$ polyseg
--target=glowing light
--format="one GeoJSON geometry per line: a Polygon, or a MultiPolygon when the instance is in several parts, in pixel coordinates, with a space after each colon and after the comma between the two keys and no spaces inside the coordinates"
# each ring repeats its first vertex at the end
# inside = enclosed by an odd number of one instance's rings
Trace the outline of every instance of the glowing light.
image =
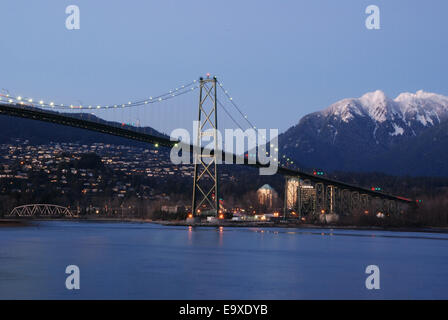
{"type": "MultiPolygon", "coordinates": [[[[166,93],[155,98],[151,97],[145,100],[137,101],[132,102],[132,100],[120,106],[125,107],[139,106],[145,104],[151,103],[157,101],[163,101],[168,99],[172,97],[176,97],[181,89],[185,89],[189,88],[193,90],[199,87],[192,84],[198,81],[194,80],[187,85],[178,86],[174,89],[170,90],[166,93]]],[[[19,101],[26,101],[31,104],[34,103],[33,99],[20,96],[12,96],[6,93],[4,94],[0,94],[0,96],[5,97],[11,99],[2,99],[13,103],[24,104],[19,101]]],[[[71,105],[55,104],[54,102],[48,103],[42,100],[38,100],[35,102],[41,106],[50,107],[67,108],[71,108],[82,109],[84,106],[71,105]]],[[[87,108],[106,109],[113,106],[111,105],[92,105],[87,108]]],[[[116,108],[121,105],[113,105],[116,108]]]]}

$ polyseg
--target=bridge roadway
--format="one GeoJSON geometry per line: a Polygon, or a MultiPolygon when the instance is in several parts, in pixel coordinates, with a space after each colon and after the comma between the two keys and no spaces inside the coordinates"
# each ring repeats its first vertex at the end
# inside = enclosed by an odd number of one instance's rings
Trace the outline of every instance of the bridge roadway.
{"type": "MultiPolygon", "coordinates": [[[[106,121],[102,122],[96,122],[75,117],[62,113],[51,111],[45,111],[41,109],[33,107],[14,104],[8,104],[0,103],[0,114],[5,115],[36,120],[69,126],[126,138],[134,140],[171,148],[177,144],[180,148],[183,144],[170,140],[169,137],[158,136],[131,130],[127,126],[119,127],[111,125],[106,121]]],[[[278,173],[287,176],[297,177],[317,183],[322,183],[372,196],[404,203],[413,203],[413,200],[356,186],[335,180],[317,176],[300,170],[279,166],[278,173]]],[[[238,160],[243,161],[245,165],[256,167],[266,167],[267,165],[261,164],[258,160],[254,163],[249,163],[247,158],[243,158],[237,155],[231,154],[234,164],[238,160]]],[[[183,145],[193,151],[193,145],[183,145]]],[[[225,157],[226,153],[222,150],[222,159],[226,159],[225,157]]],[[[202,147],[202,152],[207,150],[202,147]]]]}

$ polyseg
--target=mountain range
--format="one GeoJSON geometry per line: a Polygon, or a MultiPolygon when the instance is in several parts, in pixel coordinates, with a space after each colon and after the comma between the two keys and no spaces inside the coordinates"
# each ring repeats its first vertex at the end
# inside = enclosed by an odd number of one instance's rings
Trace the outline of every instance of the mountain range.
{"type": "Polygon", "coordinates": [[[296,160],[302,167],[317,168],[329,171],[347,171],[358,172],[375,171],[398,175],[425,176],[448,176],[448,97],[420,90],[415,93],[401,93],[394,99],[387,97],[384,92],[379,90],[365,94],[358,98],[347,98],[334,103],[324,110],[306,115],[298,123],[279,136],[280,151],[296,160]]]}

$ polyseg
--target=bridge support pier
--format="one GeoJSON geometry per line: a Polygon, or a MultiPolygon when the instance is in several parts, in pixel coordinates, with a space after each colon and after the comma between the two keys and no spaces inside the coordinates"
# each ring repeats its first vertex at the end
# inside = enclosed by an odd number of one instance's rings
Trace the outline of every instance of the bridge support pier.
{"type": "Polygon", "coordinates": [[[295,219],[296,218],[301,216],[301,200],[300,181],[300,177],[296,177],[286,176],[285,179],[285,186],[284,209],[284,220],[285,220],[292,215],[295,219]]]}
{"type": "Polygon", "coordinates": [[[343,215],[349,215],[351,212],[351,205],[350,196],[350,192],[348,189],[344,189],[343,191],[342,189],[342,197],[341,195],[342,200],[342,204],[341,206],[343,215]]]}
{"type": "Polygon", "coordinates": [[[316,195],[316,199],[315,214],[319,215],[323,213],[325,213],[325,185],[322,183],[316,183],[315,186],[316,195]]]}
{"type": "Polygon", "coordinates": [[[361,194],[361,203],[362,209],[364,212],[364,214],[369,214],[371,213],[370,206],[370,199],[369,195],[365,194],[361,194]]]}

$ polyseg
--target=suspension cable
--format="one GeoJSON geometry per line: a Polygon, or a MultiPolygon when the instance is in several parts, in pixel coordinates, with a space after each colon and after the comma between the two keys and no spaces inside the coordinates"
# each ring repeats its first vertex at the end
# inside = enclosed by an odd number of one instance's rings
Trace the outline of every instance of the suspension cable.
{"type": "Polygon", "coordinates": [[[196,80],[171,90],[163,94],[155,96],[151,96],[146,99],[142,99],[134,101],[130,101],[127,103],[104,105],[90,105],[86,106],[69,104],[71,105],[58,104],[51,102],[46,102],[42,100],[35,100],[29,97],[14,96],[10,94],[0,94],[0,102],[13,103],[25,106],[33,107],[57,109],[77,109],[75,110],[82,109],[99,109],[122,108],[132,107],[156,103],[174,98],[175,97],[191,92],[198,88],[197,80],[196,80]]]}
{"type": "MultiPolygon", "coordinates": [[[[236,104],[231,96],[228,92],[224,87],[222,83],[218,81],[219,86],[228,99],[234,107],[249,125],[252,128],[258,133],[259,132],[256,126],[249,120],[247,115],[243,113],[240,107],[236,104]]],[[[293,158],[289,157],[284,154],[282,158],[287,164],[292,165],[294,164],[293,158]]],[[[263,138],[266,139],[266,138],[263,134],[263,138]]]]}

